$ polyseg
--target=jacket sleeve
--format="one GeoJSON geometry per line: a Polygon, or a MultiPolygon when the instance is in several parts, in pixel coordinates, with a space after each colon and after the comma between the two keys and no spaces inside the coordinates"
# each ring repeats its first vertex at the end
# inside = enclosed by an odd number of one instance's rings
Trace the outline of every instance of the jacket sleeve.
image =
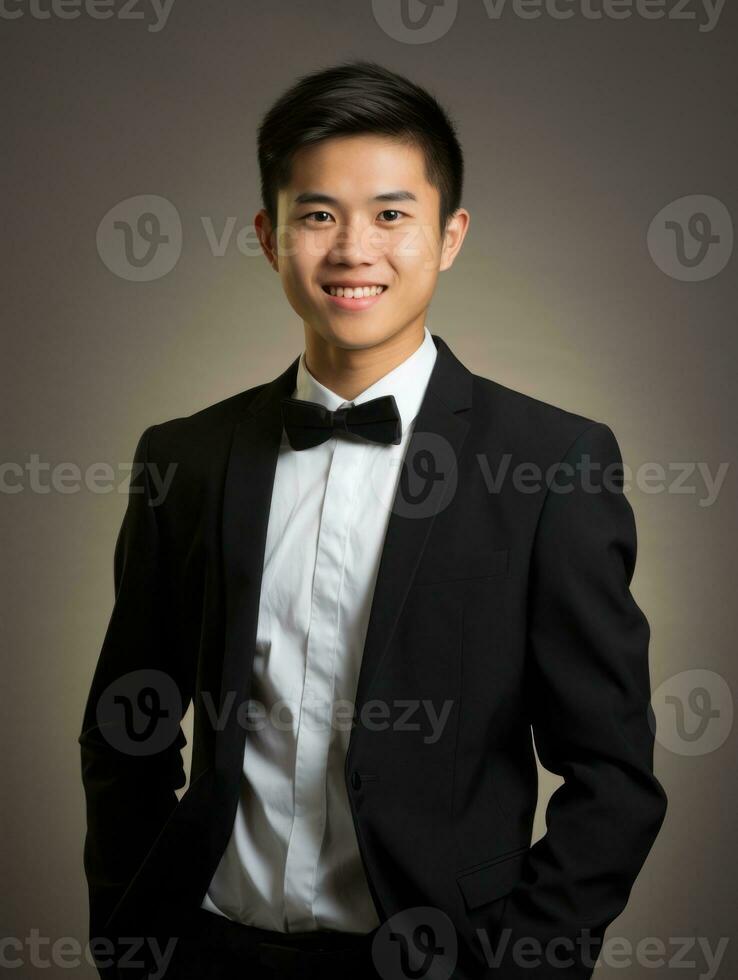
{"type": "Polygon", "coordinates": [[[653,772],[653,738],[648,657],[650,626],[629,590],[636,560],[636,532],[632,509],[624,496],[622,458],[611,428],[596,422],[579,435],[546,491],[534,544],[529,585],[526,695],[537,752],[543,766],[565,780],[552,795],[546,811],[546,834],[529,850],[521,879],[506,898],[496,932],[496,950],[505,952],[500,965],[488,974],[497,980],[540,980],[554,976],[566,980],[589,980],[607,927],[620,914],[663,821],[668,798],[653,772]]]}
{"type": "MultiPolygon", "coordinates": [[[[82,779],[86,800],[87,828],[84,847],[84,867],[89,890],[90,940],[118,941],[106,931],[106,923],[178,800],[175,791],[187,782],[180,749],[187,743],[179,723],[191,697],[171,643],[172,626],[165,558],[150,484],[148,448],[154,425],[144,431],[136,447],[127,504],[114,552],[114,605],[88,695],[80,736],[82,779]]],[[[107,953],[102,953],[96,964],[102,978],[118,976],[107,953]]]]}

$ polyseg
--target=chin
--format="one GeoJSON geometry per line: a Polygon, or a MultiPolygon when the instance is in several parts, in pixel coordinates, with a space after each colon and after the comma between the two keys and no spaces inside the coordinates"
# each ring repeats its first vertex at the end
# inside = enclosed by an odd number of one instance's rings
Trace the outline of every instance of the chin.
{"type": "Polygon", "coordinates": [[[318,331],[325,341],[336,346],[347,349],[357,349],[376,346],[392,336],[394,332],[392,328],[380,323],[360,322],[359,317],[353,315],[346,318],[346,322],[324,324],[318,331]]]}

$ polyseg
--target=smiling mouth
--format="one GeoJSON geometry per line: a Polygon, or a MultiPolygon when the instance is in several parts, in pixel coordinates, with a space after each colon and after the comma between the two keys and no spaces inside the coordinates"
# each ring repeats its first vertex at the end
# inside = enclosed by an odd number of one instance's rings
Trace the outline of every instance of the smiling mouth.
{"type": "Polygon", "coordinates": [[[360,287],[355,287],[357,288],[326,285],[321,287],[328,295],[350,299],[361,299],[380,295],[390,287],[383,285],[360,287]]]}

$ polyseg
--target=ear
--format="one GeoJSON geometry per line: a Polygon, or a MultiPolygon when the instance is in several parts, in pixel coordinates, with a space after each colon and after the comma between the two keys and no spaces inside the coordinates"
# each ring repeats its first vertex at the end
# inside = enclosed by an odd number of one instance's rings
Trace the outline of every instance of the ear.
{"type": "Polygon", "coordinates": [[[450,268],[460,250],[468,229],[470,221],[470,214],[466,209],[460,208],[447,220],[442,246],[441,259],[439,271],[443,271],[450,268]]]}
{"type": "Polygon", "coordinates": [[[275,232],[270,218],[266,210],[262,208],[257,213],[254,218],[254,225],[259,241],[260,245],[265,256],[274,270],[278,272],[278,251],[276,243],[275,232]]]}

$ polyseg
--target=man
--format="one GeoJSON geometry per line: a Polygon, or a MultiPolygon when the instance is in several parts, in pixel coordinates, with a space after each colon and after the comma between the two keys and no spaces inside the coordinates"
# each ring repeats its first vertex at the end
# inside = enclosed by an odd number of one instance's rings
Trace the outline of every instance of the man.
{"type": "Polygon", "coordinates": [[[354,61],[305,76],[272,107],[258,131],[263,203],[255,222],[262,248],[304,326],[305,349],[279,377],[188,416],[148,427],[137,444],[129,501],[115,552],[115,604],[88,700],[80,741],[88,811],[85,865],[101,976],[134,976],[132,962],[171,978],[315,976],[589,978],[607,925],[620,913],[664,818],[667,797],[653,773],[647,621],[629,591],[637,551],[633,513],[623,494],[620,449],[609,426],[537,400],[470,372],[426,323],[439,272],[451,268],[467,232],[470,214],[461,207],[463,156],[449,117],[427,91],[376,64],[354,61]],[[537,783],[532,735],[542,764],[565,779],[547,806],[547,834],[530,847],[537,783]],[[193,771],[184,797],[181,716],[194,703],[193,771]]]}

